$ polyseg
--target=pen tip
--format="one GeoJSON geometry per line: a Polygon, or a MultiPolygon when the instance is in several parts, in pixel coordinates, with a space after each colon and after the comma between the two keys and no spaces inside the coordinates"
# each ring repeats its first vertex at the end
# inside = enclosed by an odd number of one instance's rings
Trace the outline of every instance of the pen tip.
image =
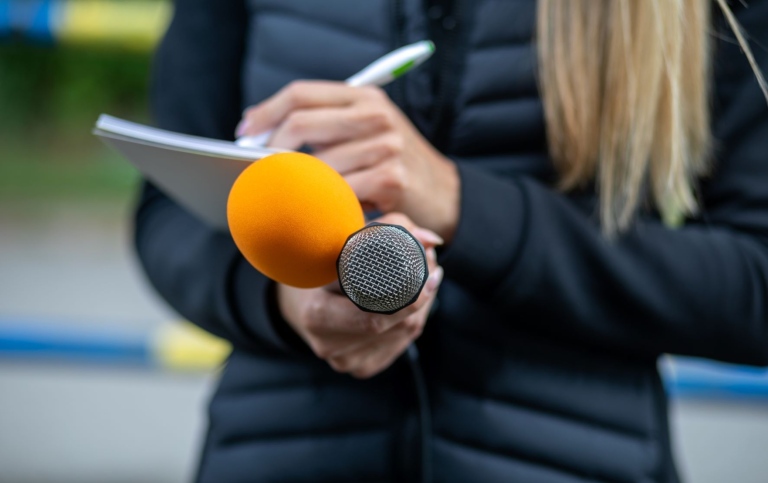
{"type": "Polygon", "coordinates": [[[431,40],[427,40],[426,43],[431,53],[435,51],[435,44],[431,40]]]}

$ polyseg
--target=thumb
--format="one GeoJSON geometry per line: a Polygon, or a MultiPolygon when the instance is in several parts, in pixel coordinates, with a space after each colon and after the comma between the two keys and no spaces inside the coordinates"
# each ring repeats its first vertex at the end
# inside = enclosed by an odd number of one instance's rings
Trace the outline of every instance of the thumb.
{"type": "Polygon", "coordinates": [[[418,227],[414,227],[410,232],[425,248],[430,248],[443,245],[444,241],[441,237],[432,231],[425,228],[418,227]]]}

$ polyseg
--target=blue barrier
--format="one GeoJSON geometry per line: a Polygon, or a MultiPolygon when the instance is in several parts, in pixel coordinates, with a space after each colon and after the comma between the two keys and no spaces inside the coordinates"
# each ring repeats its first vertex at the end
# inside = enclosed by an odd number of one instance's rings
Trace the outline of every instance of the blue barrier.
{"type": "MultiPolygon", "coordinates": [[[[47,322],[0,318],[0,358],[76,362],[102,364],[128,364],[184,371],[213,371],[222,364],[231,350],[229,344],[189,324],[163,324],[153,331],[128,330],[111,327],[95,328],[61,322],[47,322]]],[[[768,399],[768,369],[717,363],[712,361],[680,357],[666,357],[659,363],[668,393],[673,397],[748,399],[768,399]]]]}
{"type": "Polygon", "coordinates": [[[35,41],[50,43],[54,40],[52,27],[54,23],[54,2],[50,0],[38,0],[16,1],[0,0],[0,38],[13,36],[22,37],[35,41]]]}
{"type": "Polygon", "coordinates": [[[139,332],[111,328],[97,329],[84,329],[62,323],[51,324],[32,321],[21,321],[13,323],[6,321],[0,321],[0,354],[4,357],[20,357],[28,359],[59,360],[70,360],[82,362],[131,364],[148,364],[150,360],[150,352],[147,341],[147,335],[139,332]]]}
{"type": "Polygon", "coordinates": [[[36,41],[53,42],[52,23],[53,2],[49,0],[38,0],[16,1],[0,0],[0,37],[15,35],[22,35],[36,41]]]}
{"type": "Polygon", "coordinates": [[[11,22],[10,3],[6,1],[0,1],[0,38],[2,38],[10,36],[12,30],[11,27],[11,22]]]}
{"type": "Polygon", "coordinates": [[[768,369],[721,363],[702,359],[686,358],[677,357],[664,360],[660,365],[661,372],[664,378],[668,393],[674,397],[721,398],[768,398],[768,369]]]}
{"type": "Polygon", "coordinates": [[[101,363],[139,365],[178,371],[208,371],[217,369],[230,353],[231,347],[227,342],[215,337],[188,323],[176,323],[160,324],[152,331],[118,328],[113,326],[95,327],[69,323],[65,321],[43,321],[0,318],[0,358],[53,361],[66,361],[101,364],[101,363]]]}
{"type": "Polygon", "coordinates": [[[158,42],[170,20],[172,9],[171,3],[166,0],[145,1],[139,0],[0,0],[0,40],[7,38],[19,38],[35,42],[117,46],[133,50],[149,50],[158,42]]]}

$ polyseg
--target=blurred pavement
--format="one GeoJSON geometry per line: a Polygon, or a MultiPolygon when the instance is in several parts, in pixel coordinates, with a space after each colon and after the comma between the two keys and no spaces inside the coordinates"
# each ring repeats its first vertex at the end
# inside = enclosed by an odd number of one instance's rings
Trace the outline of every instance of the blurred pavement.
{"type": "Polygon", "coordinates": [[[204,413],[212,378],[131,369],[0,362],[0,481],[7,483],[138,483],[142,482],[171,483],[191,481],[204,431],[204,413]]]}
{"type": "MultiPolygon", "coordinates": [[[[35,362],[0,358],[0,483],[64,483],[179,482],[190,481],[203,435],[206,402],[215,379],[214,375],[174,373],[150,368],[35,362]]],[[[148,330],[178,319],[146,285],[132,256],[128,231],[128,203],[112,201],[100,205],[57,202],[0,203],[0,320],[67,322],[85,327],[110,327],[148,330]]],[[[742,401],[685,399],[672,403],[672,426],[680,471],[689,483],[765,483],[768,479],[768,400],[742,401]]]]}

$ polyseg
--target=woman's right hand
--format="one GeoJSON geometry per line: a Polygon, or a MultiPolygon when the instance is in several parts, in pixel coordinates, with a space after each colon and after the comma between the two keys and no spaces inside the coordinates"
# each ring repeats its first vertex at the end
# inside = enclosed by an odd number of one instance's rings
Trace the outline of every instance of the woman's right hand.
{"type": "Polygon", "coordinates": [[[375,221],[405,226],[426,248],[430,275],[417,301],[396,313],[388,315],[363,312],[339,291],[337,283],[324,287],[312,289],[300,289],[280,284],[276,287],[278,304],[283,317],[319,358],[325,360],[336,371],[350,374],[357,378],[369,378],[390,366],[422,332],[443,275],[442,268],[437,266],[434,247],[442,242],[433,232],[416,227],[405,215],[391,213],[375,221]]]}

